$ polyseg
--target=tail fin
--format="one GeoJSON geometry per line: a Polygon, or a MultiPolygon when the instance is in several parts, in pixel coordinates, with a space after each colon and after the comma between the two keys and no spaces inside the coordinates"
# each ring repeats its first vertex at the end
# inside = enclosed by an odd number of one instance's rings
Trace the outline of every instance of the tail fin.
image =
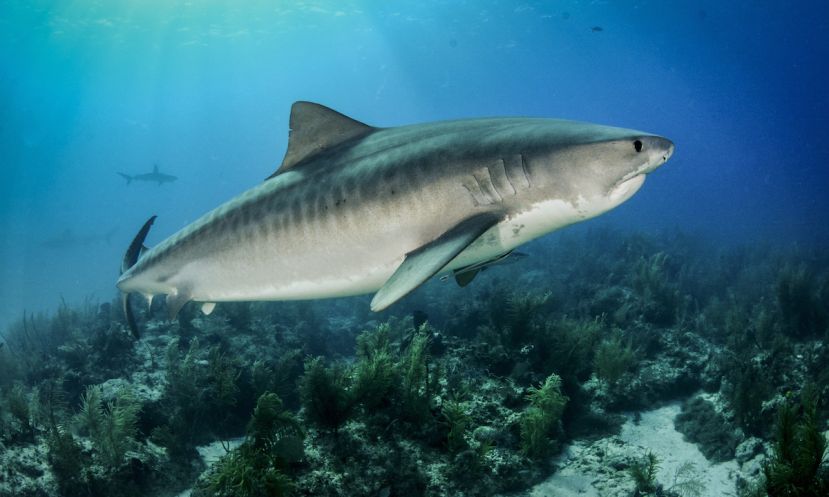
{"type": "Polygon", "coordinates": [[[126,179],[128,185],[130,184],[133,178],[132,176],[122,173],[118,172],[119,175],[126,179]]]}
{"type": "MultiPolygon", "coordinates": [[[[126,251],[121,266],[121,274],[130,269],[137,261],[144,247],[144,242],[151,226],[156,218],[154,214],[141,228],[126,251]]],[[[136,339],[140,337],[135,317],[129,302],[129,293],[122,293],[122,301],[123,311],[129,328],[136,339]]]]}

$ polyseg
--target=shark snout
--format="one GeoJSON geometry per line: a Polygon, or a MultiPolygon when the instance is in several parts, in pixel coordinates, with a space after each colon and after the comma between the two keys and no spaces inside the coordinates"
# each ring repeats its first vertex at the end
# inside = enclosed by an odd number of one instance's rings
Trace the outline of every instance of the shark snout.
{"type": "Polygon", "coordinates": [[[672,155],[674,151],[675,147],[674,143],[670,140],[665,138],[659,137],[661,149],[663,151],[662,156],[662,163],[666,162],[672,155]]]}
{"type": "Polygon", "coordinates": [[[641,138],[643,151],[647,153],[647,161],[644,167],[639,174],[648,174],[668,161],[674,152],[675,147],[673,142],[666,138],[658,136],[649,136],[641,138]]]}

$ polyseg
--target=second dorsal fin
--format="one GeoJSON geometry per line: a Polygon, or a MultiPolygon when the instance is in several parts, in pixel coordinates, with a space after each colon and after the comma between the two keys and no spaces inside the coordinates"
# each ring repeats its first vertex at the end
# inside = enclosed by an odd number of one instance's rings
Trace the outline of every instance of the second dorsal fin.
{"type": "Polygon", "coordinates": [[[289,139],[286,153],[281,165],[273,176],[289,169],[309,158],[325,150],[345,142],[371,133],[375,128],[355,120],[320,104],[304,101],[299,101],[294,103],[291,109],[289,139]]]}

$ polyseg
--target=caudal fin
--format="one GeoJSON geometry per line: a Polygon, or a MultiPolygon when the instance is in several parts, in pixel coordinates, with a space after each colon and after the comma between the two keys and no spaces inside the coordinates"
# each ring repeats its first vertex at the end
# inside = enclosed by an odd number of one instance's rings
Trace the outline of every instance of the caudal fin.
{"type": "Polygon", "coordinates": [[[116,173],[126,179],[128,185],[130,184],[133,178],[132,176],[119,172],[118,173],[116,173]]]}
{"type": "MultiPolygon", "coordinates": [[[[139,231],[128,248],[122,261],[121,268],[121,274],[129,270],[137,262],[144,247],[144,242],[149,230],[157,216],[154,215],[148,219],[139,231]]],[[[129,293],[122,293],[122,301],[123,311],[129,328],[136,339],[139,338],[139,333],[138,328],[133,311],[129,303],[129,293]]]]}

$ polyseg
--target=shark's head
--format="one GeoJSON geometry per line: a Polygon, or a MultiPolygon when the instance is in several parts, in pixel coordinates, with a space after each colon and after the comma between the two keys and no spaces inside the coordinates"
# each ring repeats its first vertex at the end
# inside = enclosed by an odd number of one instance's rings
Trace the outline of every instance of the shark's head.
{"type": "Polygon", "coordinates": [[[593,217],[620,205],[638,191],[644,182],[646,176],[667,161],[674,151],[674,144],[666,138],[633,130],[595,125],[556,121],[550,121],[539,127],[536,142],[539,146],[526,158],[531,179],[547,199],[563,200],[576,207],[583,218],[593,217]]]}

